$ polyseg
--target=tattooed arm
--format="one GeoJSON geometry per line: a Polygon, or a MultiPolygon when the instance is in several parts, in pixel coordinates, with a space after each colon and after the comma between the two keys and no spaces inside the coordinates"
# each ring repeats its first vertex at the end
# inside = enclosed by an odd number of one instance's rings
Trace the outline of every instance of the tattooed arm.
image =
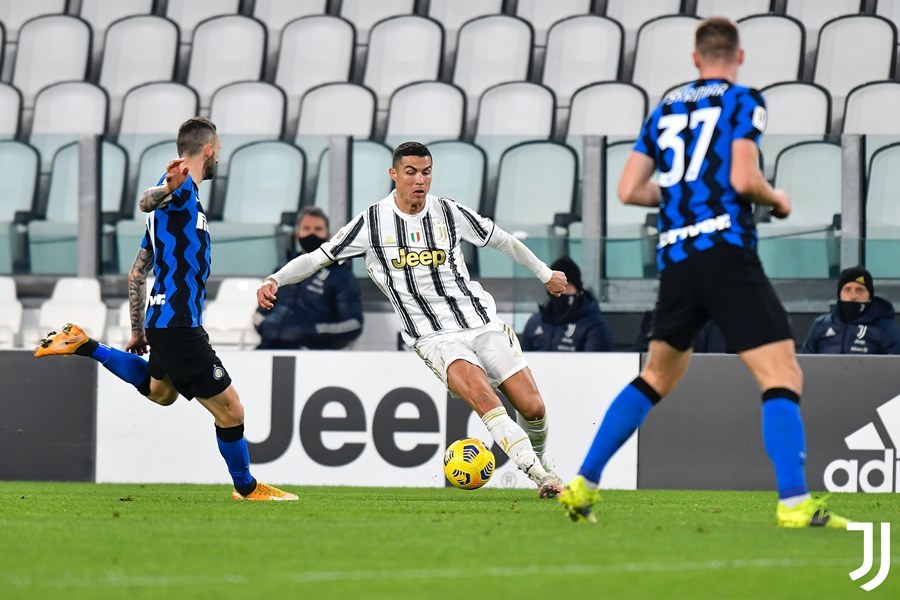
{"type": "Polygon", "coordinates": [[[144,324],[146,305],[146,282],[147,276],[153,265],[153,254],[151,250],[140,248],[128,277],[129,291],[129,302],[132,336],[125,349],[130,352],[140,355],[147,353],[147,342],[144,324]]]}
{"type": "Polygon", "coordinates": [[[149,188],[144,191],[139,200],[139,207],[142,212],[151,212],[171,202],[173,192],[179,188],[185,181],[188,173],[188,169],[184,164],[184,159],[179,158],[172,161],[168,164],[166,172],[165,181],[163,185],[149,188]]]}

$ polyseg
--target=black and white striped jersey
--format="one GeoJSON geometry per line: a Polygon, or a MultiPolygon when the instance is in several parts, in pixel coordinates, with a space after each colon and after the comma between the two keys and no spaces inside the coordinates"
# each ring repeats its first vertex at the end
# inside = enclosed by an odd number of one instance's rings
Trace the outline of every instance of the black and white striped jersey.
{"type": "Polygon", "coordinates": [[[409,215],[397,209],[393,193],[358,215],[321,248],[329,259],[339,261],[355,257],[365,257],[368,274],[390,301],[400,320],[406,342],[411,344],[417,339],[434,333],[475,328],[497,320],[494,299],[477,282],[471,281],[460,245],[462,239],[483,248],[491,239],[495,226],[491,220],[449,199],[427,195],[424,209],[416,215],[409,215]]]}

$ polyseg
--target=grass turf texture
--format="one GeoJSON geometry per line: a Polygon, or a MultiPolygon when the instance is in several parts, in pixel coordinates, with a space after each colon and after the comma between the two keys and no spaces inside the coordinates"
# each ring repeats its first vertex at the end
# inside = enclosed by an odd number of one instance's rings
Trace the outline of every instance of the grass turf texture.
{"type": "MultiPolygon", "coordinates": [[[[332,598],[532,598],[597,596],[607,598],[842,598],[866,594],[857,586],[873,577],[879,563],[877,532],[874,572],[853,583],[846,574],[862,563],[862,534],[836,530],[780,530],[774,526],[774,494],[757,492],[604,491],[596,525],[570,523],[555,501],[542,501],[530,490],[489,490],[287,487],[301,495],[300,503],[233,502],[227,486],[173,485],[113,485],[5,482],[0,483],[0,595],[4,598],[259,598],[271,593],[289,597],[332,598]]],[[[892,521],[896,540],[900,515],[900,495],[837,494],[830,502],[837,512],[862,521],[892,521]]],[[[867,597],[900,597],[900,558],[893,547],[893,573],[867,597]]]]}

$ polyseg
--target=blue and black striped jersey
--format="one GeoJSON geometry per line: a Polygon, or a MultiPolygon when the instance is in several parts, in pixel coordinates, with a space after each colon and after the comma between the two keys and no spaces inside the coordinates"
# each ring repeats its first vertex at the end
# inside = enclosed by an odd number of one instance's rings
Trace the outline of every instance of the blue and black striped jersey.
{"type": "Polygon", "coordinates": [[[658,218],[659,240],[657,247],[657,263],[660,271],[670,264],[677,263],[696,253],[724,243],[756,250],[757,236],[750,203],[739,196],[730,183],[732,156],[731,144],[734,140],[747,139],[757,143],[765,128],[766,112],[764,99],[757,90],[732,83],[723,79],[702,79],[687,84],[667,94],[646,121],[634,149],[653,158],[658,172],[656,178],[663,194],[658,218]]]}
{"type": "MultiPolygon", "coordinates": [[[[205,298],[205,284],[210,271],[210,240],[206,216],[199,201],[198,188],[189,175],[183,185],[173,193],[171,201],[147,215],[147,227],[141,248],[152,251],[155,281],[149,297],[144,327],[151,328],[182,327],[201,327],[205,298]]],[[[156,185],[161,185],[164,180],[164,175],[156,185]]]]}

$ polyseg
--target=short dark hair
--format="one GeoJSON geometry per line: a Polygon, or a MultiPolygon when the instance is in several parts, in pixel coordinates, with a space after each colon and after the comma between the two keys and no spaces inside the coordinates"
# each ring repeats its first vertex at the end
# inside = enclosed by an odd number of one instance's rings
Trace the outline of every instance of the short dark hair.
{"type": "Polygon", "coordinates": [[[329,228],[329,219],[323,210],[314,206],[310,206],[302,209],[298,214],[296,224],[299,225],[303,218],[310,216],[323,219],[325,222],[327,228],[329,228]]]}
{"type": "Polygon", "coordinates": [[[179,128],[176,143],[178,153],[180,157],[191,156],[199,154],[207,143],[211,143],[217,137],[217,132],[215,124],[207,118],[199,116],[188,118],[179,128]]]}
{"type": "Polygon", "coordinates": [[[733,21],[724,17],[711,17],[702,21],[698,26],[695,33],[695,51],[704,58],[716,60],[729,60],[735,57],[740,47],[738,27],[733,21]]]}
{"type": "Polygon", "coordinates": [[[409,141],[401,144],[396,148],[393,154],[392,163],[393,167],[396,168],[401,164],[403,158],[407,156],[427,157],[431,158],[431,154],[427,146],[419,142],[409,141]]]}

